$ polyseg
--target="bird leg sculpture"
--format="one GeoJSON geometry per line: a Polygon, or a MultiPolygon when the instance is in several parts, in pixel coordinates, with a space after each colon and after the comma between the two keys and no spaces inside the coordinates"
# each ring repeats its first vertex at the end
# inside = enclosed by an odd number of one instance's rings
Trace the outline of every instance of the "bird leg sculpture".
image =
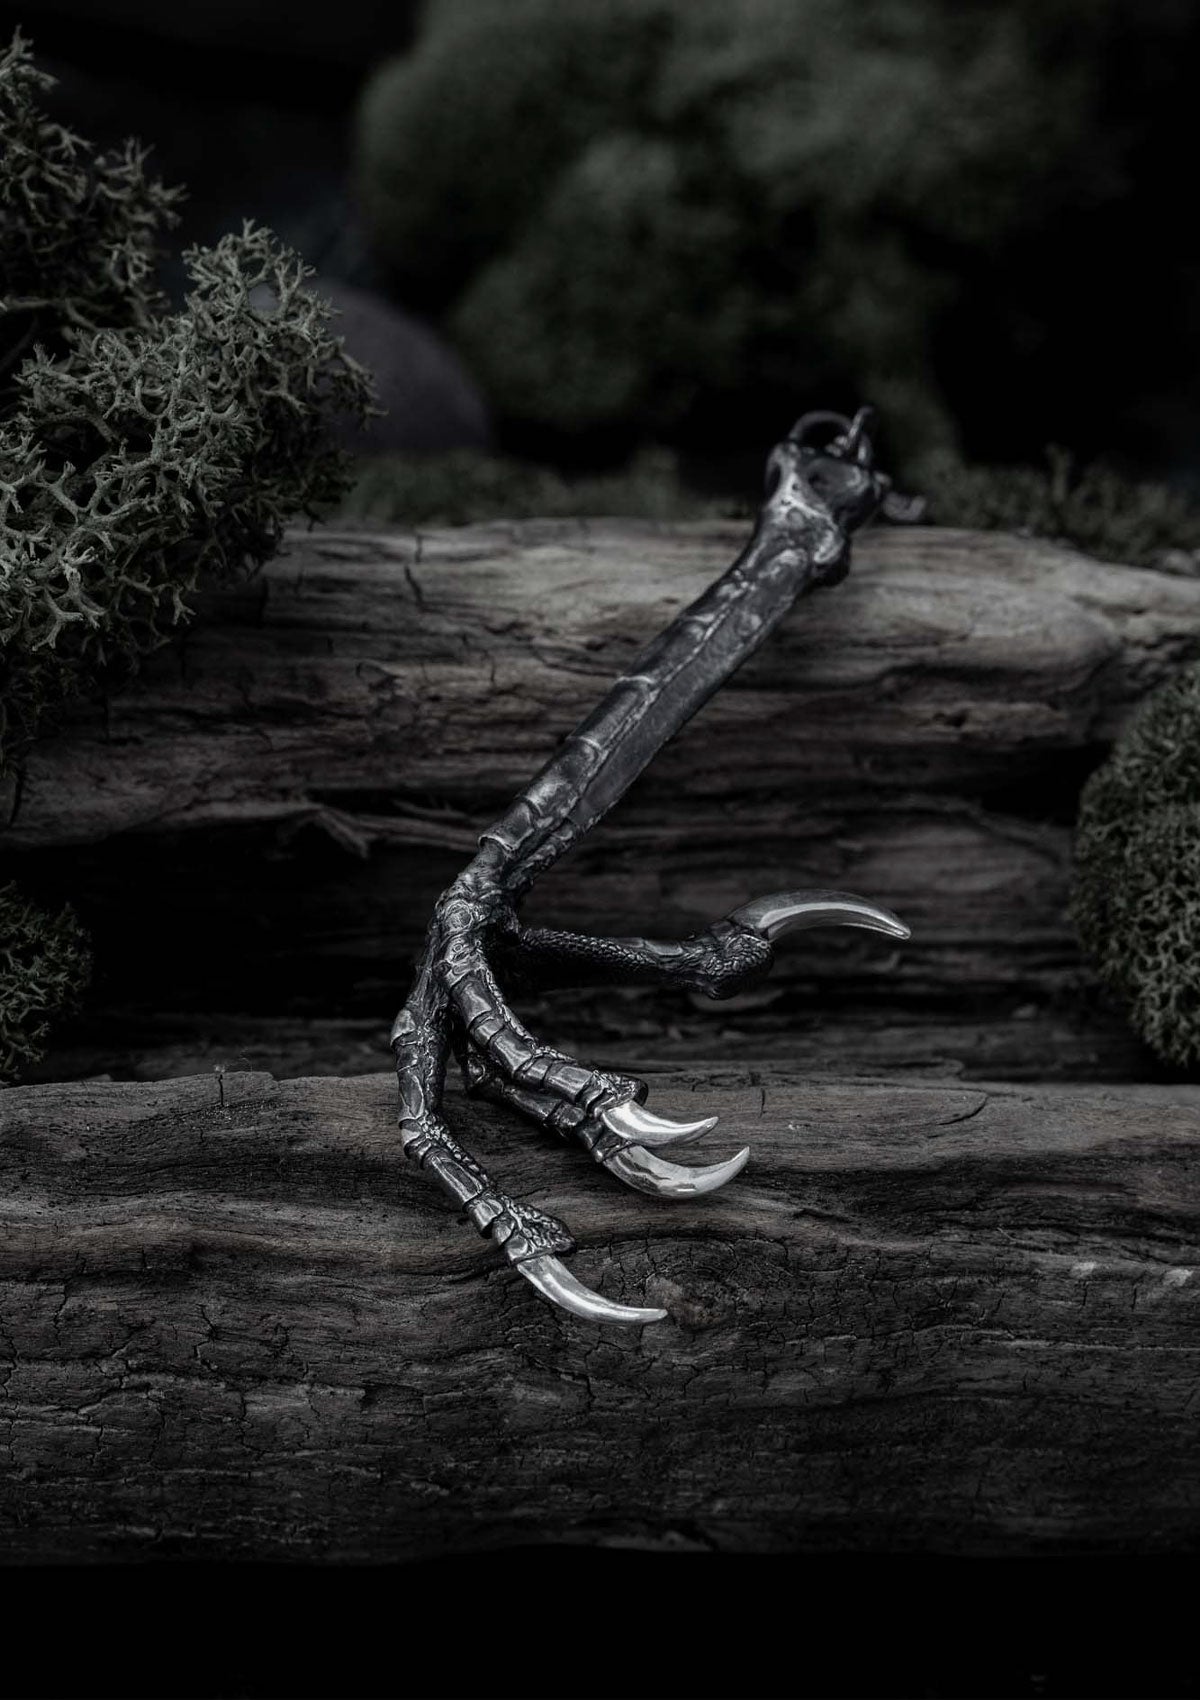
{"type": "Polygon", "coordinates": [[[410,995],[391,1030],[400,1086],[400,1131],[404,1152],[431,1174],[541,1295],[579,1317],[643,1325],[666,1317],[665,1310],[613,1304],[579,1282],[560,1259],[575,1246],[562,1222],[506,1195],[450,1132],[440,1112],[448,1053],[453,1046],[470,1091],[511,1106],[553,1133],[575,1136],[598,1163],[633,1188],[671,1200],[711,1192],[741,1171],[750,1152],[707,1166],[683,1166],[659,1155],[665,1146],[701,1138],[717,1118],[677,1124],[643,1108],[647,1087],[633,1076],[588,1068],[533,1036],[506,1004],[498,979],[539,984],[625,978],[729,996],[759,982],[772,968],[774,940],[790,930],[830,924],[853,925],[905,939],[909,930],[887,910],[842,892],[786,892],[758,899],[683,941],[591,937],[522,925],[515,908],[536,880],[607,812],[663,745],[769,635],[800,595],[846,576],[850,533],[880,509],[891,518],[911,517],[874,465],[865,408],[852,421],[835,414],[807,414],[768,458],[767,493],[751,538],[732,566],[649,645],[495,824],[481,836],[478,854],[437,903],[410,995]]]}

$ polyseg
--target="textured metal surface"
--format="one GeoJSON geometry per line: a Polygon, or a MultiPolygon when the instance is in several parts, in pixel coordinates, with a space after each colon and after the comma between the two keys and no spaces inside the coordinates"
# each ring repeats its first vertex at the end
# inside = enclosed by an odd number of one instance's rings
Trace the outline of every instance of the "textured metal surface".
{"type": "Polygon", "coordinates": [[[876,512],[891,486],[874,468],[866,409],[851,420],[836,414],[806,415],[767,460],[767,492],[751,537],[731,567],[654,639],[480,840],[480,852],[439,900],[412,992],[391,1031],[400,1086],[400,1132],[405,1153],[422,1164],[546,1299],[588,1320],[642,1324],[662,1317],[659,1311],[614,1304],[579,1284],[558,1259],[574,1245],[564,1224],[509,1197],[454,1139],[440,1113],[447,1054],[453,1044],[470,1090],[511,1106],[545,1129],[578,1137],[596,1160],[627,1184],[665,1198],[691,1197],[723,1185],[746,1165],[749,1148],[718,1164],[688,1167],[659,1158],[650,1147],[697,1135],[703,1124],[671,1124],[638,1110],[647,1090],[637,1078],[589,1068],[535,1038],[508,1007],[492,962],[530,982],[626,977],[696,988],[721,998],[755,983],[771,970],[773,938],[800,925],[851,924],[907,937],[907,929],[888,912],[848,894],[787,892],[749,904],[692,939],[668,942],[626,937],[598,938],[520,926],[515,907],[536,880],[609,810],[659,750],[770,634],[801,595],[846,576],[850,534],[876,512]]]}

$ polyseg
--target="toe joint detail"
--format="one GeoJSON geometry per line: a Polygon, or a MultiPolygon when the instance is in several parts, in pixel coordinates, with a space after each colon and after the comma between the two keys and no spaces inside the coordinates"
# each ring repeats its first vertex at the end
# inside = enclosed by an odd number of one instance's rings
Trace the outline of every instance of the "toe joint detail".
{"type": "Polygon", "coordinates": [[[695,963],[688,978],[691,987],[716,1000],[732,997],[759,984],[770,974],[774,961],[774,951],[768,939],[726,918],[715,923],[695,940],[697,948],[695,963]]]}
{"type": "Polygon", "coordinates": [[[503,1195],[496,1195],[500,1207],[482,1229],[502,1248],[507,1259],[517,1264],[528,1258],[548,1253],[558,1255],[567,1254],[576,1249],[576,1242],[563,1222],[553,1216],[503,1195]]]}

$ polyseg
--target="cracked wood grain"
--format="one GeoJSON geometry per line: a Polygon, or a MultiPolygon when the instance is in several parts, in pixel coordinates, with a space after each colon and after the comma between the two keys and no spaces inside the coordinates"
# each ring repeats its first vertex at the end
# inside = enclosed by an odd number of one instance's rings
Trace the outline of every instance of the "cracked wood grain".
{"type": "Polygon", "coordinates": [[[616,1188],[581,1152],[532,1135],[502,1111],[454,1100],[450,1113],[517,1194],[570,1216],[580,1241],[579,1272],[611,1295],[664,1304],[671,1320],[634,1336],[576,1323],[552,1310],[469,1235],[399,1156],[392,1076],[278,1081],[265,1074],[194,1077],[154,1085],[86,1082],[12,1090],[0,1098],[0,1449],[0,1553],[7,1562],[167,1556],[378,1560],[539,1541],[688,1543],[739,1551],[1184,1552],[1200,1538],[1200,1454],[1195,1445],[1200,1363],[1200,1088],[1092,1088],[806,1078],[716,1065],[654,1078],[656,1109],[720,1111],[722,1140],[754,1148],[746,1174],[713,1197],[669,1207],[616,1188]]]}

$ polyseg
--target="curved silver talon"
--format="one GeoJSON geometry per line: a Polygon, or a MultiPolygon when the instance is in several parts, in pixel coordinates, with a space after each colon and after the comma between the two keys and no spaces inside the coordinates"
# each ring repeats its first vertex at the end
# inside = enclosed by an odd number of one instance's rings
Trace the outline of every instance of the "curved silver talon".
{"type": "Polygon", "coordinates": [[[572,1314],[589,1321],[642,1325],[667,1319],[668,1311],[658,1307],[637,1307],[621,1305],[608,1300],[578,1280],[560,1259],[550,1253],[541,1253],[518,1262],[513,1265],[542,1296],[572,1314]]]}
{"type": "Polygon", "coordinates": [[[639,1144],[646,1147],[661,1147],[676,1143],[689,1143],[699,1139],[717,1125],[719,1117],[711,1116],[692,1122],[682,1123],[656,1115],[634,1101],[630,1100],[600,1113],[599,1120],[626,1145],[639,1144]]]}
{"type": "Polygon", "coordinates": [[[750,1147],[744,1147],[730,1159],[713,1165],[687,1166],[664,1161],[642,1146],[632,1145],[599,1158],[603,1165],[632,1187],[655,1196],[674,1198],[694,1197],[714,1191],[741,1172],[750,1156],[750,1147]]]}
{"type": "Polygon", "coordinates": [[[880,932],[901,939],[911,937],[911,931],[891,910],[849,893],[820,890],[791,890],[772,894],[752,901],[734,910],[725,918],[772,941],[790,932],[828,925],[849,925],[880,932]]]}

